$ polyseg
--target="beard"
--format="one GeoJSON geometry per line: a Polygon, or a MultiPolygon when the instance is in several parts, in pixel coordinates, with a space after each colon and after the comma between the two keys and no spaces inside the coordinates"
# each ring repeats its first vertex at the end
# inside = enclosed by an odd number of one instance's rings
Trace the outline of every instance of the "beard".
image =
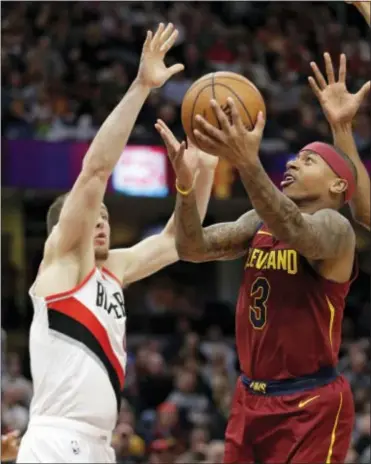
{"type": "Polygon", "coordinates": [[[106,261],[108,258],[109,253],[109,249],[105,247],[99,247],[95,249],[95,260],[98,261],[106,261]]]}

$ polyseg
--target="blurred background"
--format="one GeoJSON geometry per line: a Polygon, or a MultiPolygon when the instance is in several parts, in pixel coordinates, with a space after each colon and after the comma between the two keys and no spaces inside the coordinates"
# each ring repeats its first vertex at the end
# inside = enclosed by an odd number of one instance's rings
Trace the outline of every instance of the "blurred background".
{"type": "MultiPolygon", "coordinates": [[[[56,194],[71,188],[91,139],[106,117],[126,91],[135,75],[146,30],[161,21],[172,21],[180,31],[178,41],[169,56],[168,63],[179,61],[185,64],[185,71],[151,94],[139,116],[136,126],[109,183],[106,201],[111,214],[113,247],[128,246],[162,229],[172,211],[174,203],[174,178],[159,137],[152,124],[160,116],[179,137],[183,137],[179,110],[184,93],[195,79],[212,70],[227,70],[241,73],[253,81],[263,93],[267,104],[268,119],[262,149],[262,160],[273,181],[279,183],[287,159],[306,143],[317,139],[331,142],[331,133],[307,84],[311,59],[322,67],[322,53],[328,50],[336,62],[341,51],[347,53],[349,89],[357,89],[370,77],[371,63],[366,24],[356,9],[341,2],[101,2],[92,2],[2,2],[2,84],[1,106],[2,112],[2,233],[1,238],[2,288],[1,431],[27,428],[29,403],[32,394],[27,343],[32,311],[27,293],[40,263],[46,232],[46,211],[56,194]]],[[[113,437],[118,463],[139,464],[222,462],[224,432],[238,370],[234,342],[234,310],[243,264],[235,261],[201,264],[178,263],[150,278],[132,285],[125,293],[128,313],[128,361],[126,382],[119,421],[113,437]]],[[[351,289],[345,313],[340,368],[352,384],[357,417],[347,463],[365,463],[370,461],[370,277],[361,272],[351,289]]],[[[251,207],[235,171],[227,163],[219,162],[206,224],[235,219],[251,207]]],[[[354,134],[359,151],[369,169],[371,165],[370,107],[366,102],[354,124],[354,134]]]]}

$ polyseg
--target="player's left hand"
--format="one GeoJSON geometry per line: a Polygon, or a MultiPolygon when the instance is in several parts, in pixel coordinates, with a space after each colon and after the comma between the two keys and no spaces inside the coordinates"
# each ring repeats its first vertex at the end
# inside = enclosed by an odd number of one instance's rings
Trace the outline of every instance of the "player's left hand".
{"type": "Polygon", "coordinates": [[[1,436],[1,461],[14,461],[17,457],[19,446],[19,431],[16,430],[1,436]]]}
{"type": "Polygon", "coordinates": [[[210,169],[214,170],[218,162],[218,161],[215,157],[203,152],[193,145],[191,141],[188,138],[187,143],[184,141],[180,143],[165,123],[159,119],[155,125],[157,130],[161,136],[167,149],[168,156],[171,162],[177,178],[178,185],[187,190],[192,187],[199,169],[210,169]]]}
{"type": "Polygon", "coordinates": [[[149,89],[161,87],[170,77],[184,69],[183,64],[175,64],[167,69],[164,60],[166,54],[174,44],[178,36],[178,31],[171,22],[166,26],[161,22],[154,36],[150,30],[147,33],[146,39],[143,46],[137,78],[140,83],[149,89]]]}
{"type": "Polygon", "coordinates": [[[311,62],[311,67],[313,71],[315,78],[311,77],[307,78],[312,89],[319,101],[326,117],[331,126],[335,126],[344,124],[351,123],[355,116],[362,102],[370,90],[371,84],[369,80],[357,93],[353,94],[348,91],[346,85],[346,57],[343,53],[340,58],[339,76],[336,81],[332,60],[329,53],[324,53],[327,82],[316,63],[311,62]]]}
{"type": "Polygon", "coordinates": [[[247,130],[244,125],[234,102],[232,98],[228,98],[227,103],[232,120],[229,120],[227,116],[220,106],[215,100],[211,100],[211,105],[218,119],[220,130],[208,123],[201,115],[197,115],[196,119],[201,130],[195,129],[194,134],[195,138],[206,148],[209,153],[226,159],[237,167],[246,163],[255,161],[258,157],[259,149],[263,134],[265,124],[265,120],[263,114],[259,113],[257,122],[253,130],[247,130]]]}

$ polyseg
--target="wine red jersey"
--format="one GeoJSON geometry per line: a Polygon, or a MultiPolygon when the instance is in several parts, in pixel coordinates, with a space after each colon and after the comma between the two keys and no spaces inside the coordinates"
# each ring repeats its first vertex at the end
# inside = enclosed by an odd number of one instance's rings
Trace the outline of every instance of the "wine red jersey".
{"type": "Polygon", "coordinates": [[[325,366],[335,366],[338,361],[338,355],[341,339],[341,330],[345,299],[348,293],[351,281],[343,283],[335,283],[320,276],[311,266],[306,259],[288,245],[274,238],[264,225],[256,233],[251,242],[244,268],[244,275],[238,298],[236,314],[236,334],[238,355],[242,372],[251,379],[276,380],[298,377],[313,373],[325,366]]]}

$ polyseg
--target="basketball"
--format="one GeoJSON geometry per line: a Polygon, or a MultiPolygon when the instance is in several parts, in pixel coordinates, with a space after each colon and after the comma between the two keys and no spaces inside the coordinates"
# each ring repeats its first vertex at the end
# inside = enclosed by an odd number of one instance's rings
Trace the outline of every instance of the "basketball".
{"type": "Polygon", "coordinates": [[[255,125],[258,114],[261,110],[266,116],[266,110],[264,100],[260,92],[252,82],[243,76],[232,72],[214,72],[206,75],[195,81],[185,94],[182,104],[181,113],[182,124],[185,132],[192,142],[202,149],[199,142],[195,139],[193,131],[197,128],[198,124],[195,118],[198,114],[202,116],[211,124],[216,127],[219,127],[215,113],[210,104],[210,100],[214,99],[218,102],[222,109],[226,108],[228,97],[232,97],[238,110],[242,120],[247,129],[252,130],[255,125]]]}

